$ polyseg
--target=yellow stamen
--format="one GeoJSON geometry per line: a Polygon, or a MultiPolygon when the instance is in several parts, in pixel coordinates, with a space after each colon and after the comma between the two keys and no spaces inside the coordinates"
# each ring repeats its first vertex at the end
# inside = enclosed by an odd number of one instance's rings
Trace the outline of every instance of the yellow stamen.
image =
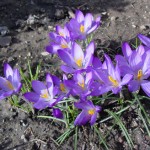
{"type": "Polygon", "coordinates": [[[61,47],[64,48],[68,48],[68,45],[66,44],[61,44],[61,47]]]}
{"type": "Polygon", "coordinates": [[[80,84],[78,81],[78,85],[84,89],[85,86],[84,81],[84,79],[80,84]]]}
{"type": "Polygon", "coordinates": [[[61,32],[59,32],[59,35],[63,37],[64,37],[64,34],[61,32]]]}
{"type": "Polygon", "coordinates": [[[60,83],[60,89],[62,92],[66,92],[66,89],[63,83],[60,83]]]}
{"type": "Polygon", "coordinates": [[[39,96],[42,98],[48,99],[49,97],[49,95],[46,89],[45,92],[39,96]]]}
{"type": "Polygon", "coordinates": [[[91,115],[93,115],[95,113],[95,109],[90,109],[89,111],[88,109],[88,114],[91,115]]]}
{"type": "Polygon", "coordinates": [[[117,87],[119,85],[118,81],[113,78],[112,76],[108,76],[110,82],[111,81],[113,84],[113,86],[117,87]]]}
{"type": "Polygon", "coordinates": [[[14,90],[14,88],[12,84],[11,85],[10,81],[7,81],[6,83],[7,87],[11,90],[14,90]]]}
{"type": "Polygon", "coordinates": [[[80,27],[80,32],[83,33],[84,33],[84,26],[82,24],[80,27]]]}
{"type": "Polygon", "coordinates": [[[78,59],[75,61],[78,66],[78,67],[82,67],[82,58],[81,58],[79,59],[78,59]]]}
{"type": "Polygon", "coordinates": [[[141,68],[139,71],[138,69],[137,80],[141,80],[141,79],[143,75],[141,68]]]}

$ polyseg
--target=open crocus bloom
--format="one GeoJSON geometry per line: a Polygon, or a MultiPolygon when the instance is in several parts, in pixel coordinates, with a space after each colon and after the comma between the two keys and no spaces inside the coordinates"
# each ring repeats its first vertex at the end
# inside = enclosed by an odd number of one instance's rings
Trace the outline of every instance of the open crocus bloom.
{"type": "Polygon", "coordinates": [[[46,79],[46,86],[43,82],[39,81],[36,80],[32,81],[32,87],[34,91],[35,92],[28,92],[24,94],[24,97],[28,100],[34,103],[34,107],[37,109],[43,109],[47,107],[51,107],[55,105],[56,104],[58,100],[54,97],[57,95],[58,91],[58,89],[54,87],[52,78],[51,77],[49,74],[47,74],[46,79]]]}
{"type": "Polygon", "coordinates": [[[111,91],[115,94],[116,94],[121,91],[123,85],[125,85],[132,79],[133,75],[129,74],[126,74],[121,80],[120,67],[119,69],[118,64],[117,62],[116,66],[115,68],[109,56],[105,54],[106,64],[107,70],[105,67],[105,70],[101,71],[101,73],[97,72],[99,73],[96,74],[100,81],[100,85],[99,89],[93,91],[92,94],[95,95],[99,95],[105,93],[109,91],[111,91]]]}
{"type": "Polygon", "coordinates": [[[90,96],[91,90],[91,84],[93,79],[92,72],[85,72],[87,73],[83,72],[85,73],[77,72],[79,73],[74,74],[74,80],[75,82],[73,86],[72,84],[72,89],[73,95],[77,95],[81,97],[79,98],[84,98],[88,96],[89,94],[90,96]]]}
{"type": "Polygon", "coordinates": [[[13,94],[18,93],[21,87],[20,76],[18,69],[14,69],[13,71],[10,65],[6,63],[5,65],[4,63],[4,70],[5,78],[1,77],[0,78],[0,100],[1,100],[13,94]]]}
{"type": "Polygon", "coordinates": [[[90,124],[93,125],[96,121],[97,116],[100,111],[101,111],[101,107],[99,106],[93,106],[95,105],[91,102],[93,101],[87,100],[79,100],[81,101],[74,104],[76,108],[81,109],[82,109],[82,111],[77,117],[75,120],[74,124],[77,125],[85,125],[89,120],[90,122],[90,124]]]}
{"type": "Polygon", "coordinates": [[[59,26],[56,26],[56,32],[51,32],[49,35],[50,39],[50,43],[47,47],[46,45],[46,51],[52,54],[56,54],[58,52],[56,51],[60,49],[68,51],[72,48],[72,42],[70,38],[70,34],[66,26],[65,25],[64,29],[59,26]]]}
{"type": "Polygon", "coordinates": [[[74,43],[72,48],[71,53],[67,52],[68,51],[58,50],[58,54],[61,59],[66,63],[66,65],[62,65],[61,68],[64,72],[69,73],[74,73],[74,72],[83,70],[87,69],[87,67],[91,65],[93,59],[94,47],[94,42],[91,42],[86,49],[86,50],[84,53],[80,46],[76,43],[74,43]]]}
{"type": "MultiPolygon", "coordinates": [[[[147,80],[150,75],[150,51],[145,51],[144,47],[141,44],[137,49],[129,53],[131,54],[125,59],[125,55],[124,57],[119,55],[117,57],[116,55],[117,62],[118,60],[120,71],[121,69],[122,74],[129,74],[133,75],[133,80],[130,81],[128,85],[130,91],[134,92],[138,90],[139,90],[140,86],[141,86],[145,93],[149,96],[150,96],[150,82],[147,80]]],[[[128,49],[125,50],[128,51],[128,49]]]]}
{"type": "Polygon", "coordinates": [[[84,16],[82,12],[78,10],[77,9],[75,16],[75,18],[71,19],[69,23],[68,22],[67,26],[70,32],[72,38],[75,40],[77,39],[78,40],[80,39],[81,40],[85,39],[88,34],[89,34],[98,28],[100,24],[100,17],[96,18],[96,19],[95,21],[91,13],[89,13],[84,16]]]}

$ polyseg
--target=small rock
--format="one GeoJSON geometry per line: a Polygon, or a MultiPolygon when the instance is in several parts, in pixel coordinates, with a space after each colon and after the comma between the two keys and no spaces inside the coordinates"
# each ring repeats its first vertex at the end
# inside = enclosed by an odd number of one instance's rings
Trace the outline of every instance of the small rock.
{"type": "Polygon", "coordinates": [[[26,144],[27,140],[27,138],[26,140],[25,135],[23,135],[21,136],[21,140],[23,140],[26,144]]]}
{"type": "Polygon", "coordinates": [[[116,18],[117,17],[113,16],[109,19],[112,21],[116,20],[116,18]]]}
{"type": "Polygon", "coordinates": [[[6,36],[4,37],[0,37],[0,46],[5,47],[5,46],[9,46],[11,42],[12,39],[11,36],[6,36]]]}
{"type": "Polygon", "coordinates": [[[0,34],[3,36],[7,34],[8,32],[9,34],[9,29],[5,26],[1,26],[0,29],[0,34]]]}
{"type": "Polygon", "coordinates": [[[34,15],[29,15],[29,16],[26,22],[27,22],[28,25],[32,25],[36,23],[37,23],[37,21],[38,17],[34,15]]]}
{"type": "Polygon", "coordinates": [[[138,27],[136,25],[132,24],[132,27],[134,28],[138,27]]]}
{"type": "Polygon", "coordinates": [[[45,56],[49,55],[49,53],[45,51],[46,52],[41,52],[42,57],[43,56],[45,56]]]}
{"type": "Polygon", "coordinates": [[[140,30],[145,30],[149,29],[149,26],[147,25],[141,25],[140,28],[140,30]]]}
{"type": "Polygon", "coordinates": [[[56,19],[63,19],[65,17],[64,10],[62,9],[56,9],[55,16],[56,19]]]}
{"type": "Polygon", "coordinates": [[[107,15],[107,12],[103,12],[100,14],[104,15],[107,15]]]}

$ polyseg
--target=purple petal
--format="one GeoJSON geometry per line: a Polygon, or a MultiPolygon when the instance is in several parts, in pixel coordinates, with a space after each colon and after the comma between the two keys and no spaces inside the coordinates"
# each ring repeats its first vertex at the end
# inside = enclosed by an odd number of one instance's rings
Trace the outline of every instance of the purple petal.
{"type": "Polygon", "coordinates": [[[141,34],[139,34],[138,37],[142,42],[143,43],[148,47],[150,48],[150,38],[147,37],[141,34]]]}
{"type": "Polygon", "coordinates": [[[92,72],[88,72],[87,74],[86,72],[85,84],[90,84],[88,83],[92,80],[93,76],[92,72]]]}
{"type": "Polygon", "coordinates": [[[53,108],[53,116],[57,118],[62,119],[63,118],[63,114],[61,110],[58,108],[53,108]]]}
{"type": "Polygon", "coordinates": [[[46,84],[50,95],[53,99],[54,95],[53,90],[54,90],[53,81],[51,76],[49,75],[51,74],[47,74],[46,77],[46,84]]]}
{"type": "Polygon", "coordinates": [[[8,63],[5,63],[4,66],[4,73],[6,78],[8,79],[10,75],[12,78],[13,74],[13,71],[11,67],[8,63]]]}
{"type": "Polygon", "coordinates": [[[124,55],[127,60],[129,57],[132,53],[132,52],[131,48],[127,42],[124,42],[122,45],[122,49],[123,55],[124,55]]]}
{"type": "Polygon", "coordinates": [[[91,117],[90,124],[91,126],[95,124],[94,123],[96,122],[97,115],[97,112],[95,112],[91,117]]]}
{"type": "Polygon", "coordinates": [[[138,89],[139,91],[140,85],[139,81],[135,80],[133,80],[129,82],[128,87],[131,92],[136,92],[138,89]]]}
{"type": "Polygon", "coordinates": [[[100,24],[100,21],[101,17],[97,17],[95,21],[92,22],[92,26],[91,27],[88,31],[87,34],[89,34],[98,28],[100,24]]]}
{"type": "Polygon", "coordinates": [[[0,89],[4,90],[5,91],[13,91],[13,90],[9,88],[8,83],[9,81],[2,77],[0,77],[0,89]]]}
{"type": "Polygon", "coordinates": [[[28,92],[24,94],[24,97],[28,100],[35,103],[36,102],[40,99],[40,95],[33,92],[28,92]]]}
{"type": "Polygon", "coordinates": [[[99,58],[95,57],[93,57],[93,62],[92,63],[94,68],[101,68],[102,67],[102,63],[99,58]]]}
{"type": "Polygon", "coordinates": [[[126,58],[120,55],[116,55],[115,58],[116,60],[119,64],[119,66],[128,66],[127,60],[125,59],[126,58]]]}
{"type": "MultiPolygon", "coordinates": [[[[68,66],[75,67],[76,66],[73,58],[69,53],[63,50],[58,50],[58,55],[68,66]]],[[[77,53],[77,52],[76,51],[76,53],[77,53]]]]}
{"type": "Polygon", "coordinates": [[[44,109],[49,106],[48,103],[49,102],[44,102],[43,99],[39,99],[35,104],[34,102],[34,106],[33,104],[34,108],[39,109],[44,109]]]}
{"type": "Polygon", "coordinates": [[[123,78],[121,82],[121,85],[125,85],[129,83],[128,82],[133,78],[133,75],[129,74],[126,74],[123,78]]]}
{"type": "Polygon", "coordinates": [[[61,68],[61,70],[65,72],[66,73],[74,73],[75,71],[76,70],[69,66],[62,65],[61,68]]]}
{"type": "Polygon", "coordinates": [[[84,17],[83,13],[79,10],[77,10],[75,15],[78,22],[81,23],[84,21],[84,17]]]}
{"type": "Polygon", "coordinates": [[[114,78],[115,78],[115,74],[114,65],[113,65],[111,60],[109,56],[105,54],[106,64],[107,64],[108,74],[110,75],[114,78]]]}
{"type": "Polygon", "coordinates": [[[74,43],[72,51],[72,54],[75,61],[79,60],[83,61],[84,57],[84,55],[83,51],[80,46],[76,43],[74,43]]]}
{"type": "Polygon", "coordinates": [[[130,65],[133,71],[136,71],[142,68],[142,58],[135,50],[130,57],[129,62],[130,65]]]}
{"type": "Polygon", "coordinates": [[[82,111],[77,117],[74,122],[74,125],[84,125],[89,121],[91,116],[89,115],[87,111],[82,111]]]}
{"type": "Polygon", "coordinates": [[[16,69],[14,70],[13,81],[13,85],[17,91],[18,93],[18,91],[21,87],[20,76],[18,69],[16,69]]]}
{"type": "Polygon", "coordinates": [[[141,57],[145,52],[144,46],[142,45],[138,46],[138,48],[136,50],[141,57]]]}
{"type": "Polygon", "coordinates": [[[91,13],[89,13],[85,15],[84,24],[84,28],[85,32],[91,27],[93,19],[93,17],[91,13]]]}
{"type": "Polygon", "coordinates": [[[142,70],[144,74],[148,71],[149,71],[150,67],[150,51],[148,51],[143,55],[146,57],[143,57],[143,66],[142,70]]]}
{"type": "Polygon", "coordinates": [[[35,92],[39,94],[40,94],[42,90],[47,89],[44,83],[40,81],[36,80],[35,80],[33,81],[32,82],[32,87],[35,92]]]}
{"type": "Polygon", "coordinates": [[[150,97],[150,82],[145,80],[146,81],[142,83],[141,86],[144,92],[150,97]]]}

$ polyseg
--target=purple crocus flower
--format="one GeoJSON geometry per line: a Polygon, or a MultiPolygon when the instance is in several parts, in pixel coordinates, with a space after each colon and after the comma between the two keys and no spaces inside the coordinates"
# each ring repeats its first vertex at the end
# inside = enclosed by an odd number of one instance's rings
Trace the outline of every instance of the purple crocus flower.
{"type": "Polygon", "coordinates": [[[62,65],[61,68],[64,72],[69,73],[73,73],[77,71],[86,70],[91,64],[93,59],[94,47],[94,42],[91,42],[86,49],[86,50],[84,53],[80,46],[76,43],[74,43],[72,48],[71,53],[67,52],[68,51],[58,50],[58,54],[61,59],[66,63],[66,65],[62,65]]]}
{"type": "Polygon", "coordinates": [[[95,105],[91,102],[93,101],[87,100],[80,100],[80,101],[74,104],[76,108],[81,109],[82,109],[82,111],[77,117],[75,120],[74,125],[85,125],[89,120],[90,122],[90,124],[93,125],[94,125],[94,124],[96,121],[97,116],[100,111],[101,111],[101,107],[99,106],[93,106],[95,105]]]}
{"type": "Polygon", "coordinates": [[[85,73],[77,72],[79,73],[74,74],[74,82],[75,80],[74,84],[70,85],[72,88],[72,95],[77,95],[81,97],[79,98],[84,98],[90,95],[91,93],[91,86],[93,79],[92,72],[86,72],[88,73],[83,72],[85,73]]]}
{"type": "Polygon", "coordinates": [[[49,74],[47,74],[46,79],[46,86],[43,82],[36,80],[32,81],[32,87],[34,91],[35,92],[28,92],[24,94],[24,97],[28,100],[34,103],[34,107],[37,109],[43,109],[47,107],[51,107],[55,105],[58,101],[55,97],[57,95],[58,91],[58,89],[54,87],[52,78],[51,77],[49,74]]]}
{"type": "Polygon", "coordinates": [[[84,16],[82,12],[78,10],[77,9],[75,16],[75,18],[71,19],[69,23],[68,22],[67,26],[70,32],[71,36],[74,40],[79,40],[79,39],[81,40],[86,39],[86,36],[98,28],[100,24],[100,17],[96,18],[96,19],[95,21],[91,13],[88,13],[84,16]]]}
{"type": "Polygon", "coordinates": [[[143,46],[141,45],[134,51],[132,51],[132,52],[125,60],[123,56],[117,56],[116,59],[118,60],[119,66],[123,73],[124,74],[128,74],[126,73],[133,75],[133,80],[130,81],[128,85],[129,89],[131,92],[135,92],[135,91],[139,90],[140,86],[141,86],[145,93],[149,96],[150,96],[150,83],[147,79],[149,78],[150,74],[150,51],[145,51],[143,46]]]}
{"type": "Polygon", "coordinates": [[[144,46],[145,50],[150,50],[150,38],[147,37],[141,34],[139,34],[138,37],[145,46],[145,48],[144,46]]]}
{"type": "Polygon", "coordinates": [[[132,50],[130,46],[127,42],[124,42],[122,46],[122,52],[124,56],[120,55],[116,55],[115,59],[118,61],[119,67],[121,71],[121,75],[123,76],[128,73],[130,73],[127,71],[131,70],[130,68],[129,61],[130,57],[134,57],[132,56],[136,55],[137,59],[141,60],[141,58],[145,52],[145,50],[143,46],[142,45],[138,46],[136,50],[132,50]]]}
{"type": "Polygon", "coordinates": [[[116,66],[115,68],[109,56],[105,54],[105,55],[107,70],[106,69],[102,71],[101,72],[98,76],[98,74],[95,75],[100,78],[98,79],[102,82],[100,82],[100,86],[99,89],[96,90],[96,89],[91,93],[94,95],[99,95],[107,92],[112,90],[113,93],[116,94],[121,91],[123,85],[125,85],[131,80],[133,76],[130,74],[126,74],[121,80],[121,77],[120,70],[117,62],[116,66]]]}
{"type": "Polygon", "coordinates": [[[22,85],[20,81],[20,77],[19,70],[17,69],[12,70],[11,66],[10,65],[6,63],[5,65],[4,63],[4,70],[5,78],[1,77],[0,78],[0,100],[1,100],[12,95],[13,94],[15,94],[19,92],[21,88],[21,84],[22,85]]]}
{"type": "Polygon", "coordinates": [[[53,116],[57,118],[62,119],[63,118],[63,114],[61,110],[58,108],[53,108],[53,116]]]}
{"type": "Polygon", "coordinates": [[[58,92],[57,96],[58,94],[58,99],[59,101],[63,99],[65,97],[69,97],[72,87],[71,89],[71,85],[74,85],[74,81],[72,80],[68,80],[66,75],[64,73],[63,75],[63,79],[61,80],[57,77],[56,76],[52,76],[53,81],[55,86],[58,87],[58,92]]]}
{"type": "Polygon", "coordinates": [[[49,35],[50,39],[50,43],[47,47],[46,45],[46,51],[52,54],[56,54],[58,49],[60,49],[68,51],[72,48],[72,42],[70,38],[70,34],[66,26],[65,25],[64,29],[59,26],[56,26],[56,32],[51,32],[49,35]]]}

